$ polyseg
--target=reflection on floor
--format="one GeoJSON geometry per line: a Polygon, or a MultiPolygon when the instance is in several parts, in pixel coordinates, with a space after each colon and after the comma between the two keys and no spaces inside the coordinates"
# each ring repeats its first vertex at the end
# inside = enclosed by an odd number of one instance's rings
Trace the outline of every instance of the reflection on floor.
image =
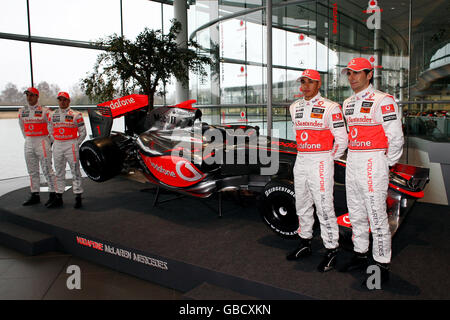
{"type": "Polygon", "coordinates": [[[182,293],[172,289],[167,288],[118,272],[94,264],[65,253],[57,252],[51,252],[36,256],[26,256],[16,251],[0,246],[0,300],[90,300],[94,299],[109,300],[178,300],[183,299],[182,293]],[[81,273],[81,289],[68,290],[67,281],[72,274],[67,272],[67,268],[72,265],[79,266],[81,273]]]}

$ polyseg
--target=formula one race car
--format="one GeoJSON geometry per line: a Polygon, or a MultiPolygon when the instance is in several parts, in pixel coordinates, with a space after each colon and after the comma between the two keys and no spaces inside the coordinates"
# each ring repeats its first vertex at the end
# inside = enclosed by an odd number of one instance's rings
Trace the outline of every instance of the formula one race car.
{"type": "MultiPolygon", "coordinates": [[[[210,125],[201,121],[202,113],[199,109],[192,106],[195,100],[190,100],[174,106],[159,107],[147,112],[147,96],[139,95],[131,95],[100,104],[94,109],[89,111],[93,139],[83,143],[80,149],[80,159],[82,166],[88,177],[97,182],[105,181],[121,173],[139,169],[149,182],[158,186],[157,199],[160,187],[181,194],[202,198],[208,197],[215,193],[221,194],[228,191],[251,193],[258,195],[261,214],[264,222],[277,234],[284,237],[295,237],[298,229],[298,219],[296,214],[292,171],[297,153],[295,141],[264,136],[259,134],[259,128],[246,125],[210,125]],[[125,132],[111,132],[113,119],[125,116],[125,132]]],[[[400,164],[391,169],[387,206],[392,235],[394,235],[406,214],[417,199],[423,197],[423,190],[429,179],[429,169],[400,164]]],[[[348,218],[345,193],[345,160],[337,160],[335,164],[335,207],[341,236],[351,238],[351,225],[348,218]]]]}

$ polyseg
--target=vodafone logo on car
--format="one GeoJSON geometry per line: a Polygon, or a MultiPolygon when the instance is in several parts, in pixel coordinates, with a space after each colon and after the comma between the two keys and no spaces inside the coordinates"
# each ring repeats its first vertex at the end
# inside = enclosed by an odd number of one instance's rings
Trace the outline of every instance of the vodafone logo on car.
{"type": "Polygon", "coordinates": [[[177,162],[176,167],[176,172],[180,178],[186,181],[191,182],[195,182],[201,179],[202,175],[193,167],[191,163],[185,160],[182,160],[177,162]],[[185,174],[187,171],[187,177],[185,174]],[[182,172],[185,171],[185,173],[182,172]]]}
{"type": "Polygon", "coordinates": [[[161,182],[168,185],[178,187],[185,187],[190,186],[202,180],[206,176],[201,172],[190,162],[184,158],[175,156],[167,156],[151,157],[141,154],[142,158],[150,172],[161,182]]]}
{"type": "Polygon", "coordinates": [[[345,227],[351,228],[352,227],[351,222],[349,218],[349,216],[347,212],[346,214],[342,215],[337,218],[337,221],[338,225],[345,227]]]}
{"type": "Polygon", "coordinates": [[[109,106],[110,109],[114,109],[126,106],[130,104],[136,103],[133,97],[131,97],[127,99],[119,99],[116,101],[111,103],[109,106]]]}

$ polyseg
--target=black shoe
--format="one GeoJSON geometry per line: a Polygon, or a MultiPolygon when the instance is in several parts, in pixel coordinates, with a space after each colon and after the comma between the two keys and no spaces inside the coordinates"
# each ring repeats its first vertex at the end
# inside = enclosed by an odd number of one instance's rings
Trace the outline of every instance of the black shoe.
{"type": "Polygon", "coordinates": [[[53,201],[54,201],[55,197],[56,197],[56,193],[54,192],[50,192],[49,194],[49,198],[47,202],[46,201],[45,205],[47,208],[49,204],[53,201]]]}
{"type": "Polygon", "coordinates": [[[47,208],[55,208],[62,207],[63,205],[62,194],[58,193],[55,193],[55,197],[52,202],[50,202],[47,206],[47,208]]]}
{"type": "Polygon", "coordinates": [[[81,208],[82,204],[82,201],[81,194],[77,194],[75,198],[75,202],[74,207],[76,209],[81,208]]]}
{"type": "Polygon", "coordinates": [[[312,252],[311,247],[311,240],[309,239],[302,239],[301,237],[300,243],[297,249],[287,255],[286,259],[289,260],[296,260],[302,257],[310,256],[312,252]]]}
{"type": "MultiPolygon", "coordinates": [[[[380,273],[379,274],[379,279],[376,278],[376,273],[374,272],[367,274],[363,283],[362,282],[362,286],[370,290],[377,289],[382,289],[384,284],[385,284],[389,281],[390,277],[390,265],[388,264],[384,264],[376,262],[375,266],[379,268],[380,273]]],[[[376,270],[375,267],[374,270],[376,270]]]]}
{"type": "Polygon", "coordinates": [[[339,269],[340,272],[346,272],[354,270],[366,270],[368,266],[368,260],[367,253],[360,253],[354,252],[353,256],[352,256],[351,260],[341,267],[339,269]]]}
{"type": "Polygon", "coordinates": [[[33,205],[39,203],[40,203],[40,197],[38,192],[32,192],[30,196],[22,205],[24,206],[28,206],[33,205]]]}
{"type": "Polygon", "coordinates": [[[333,249],[327,249],[327,251],[323,259],[319,265],[318,264],[317,270],[320,272],[326,272],[331,270],[335,268],[336,264],[337,252],[338,252],[337,248],[333,249]]]}

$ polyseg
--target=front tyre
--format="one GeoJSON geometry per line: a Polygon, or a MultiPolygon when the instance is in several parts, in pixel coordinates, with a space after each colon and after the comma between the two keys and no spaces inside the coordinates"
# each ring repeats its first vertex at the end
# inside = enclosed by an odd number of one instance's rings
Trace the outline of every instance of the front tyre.
{"type": "Polygon", "coordinates": [[[275,233],[285,238],[296,238],[299,225],[298,217],[296,213],[294,185],[292,181],[286,180],[273,180],[267,183],[261,196],[260,206],[259,207],[262,219],[275,233]]]}

